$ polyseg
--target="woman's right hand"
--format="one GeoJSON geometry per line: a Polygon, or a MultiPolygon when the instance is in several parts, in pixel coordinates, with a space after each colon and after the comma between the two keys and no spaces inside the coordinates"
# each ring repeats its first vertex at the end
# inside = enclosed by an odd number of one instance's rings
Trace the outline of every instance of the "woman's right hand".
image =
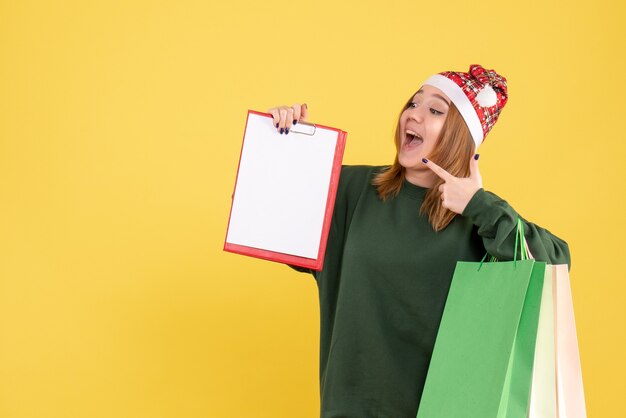
{"type": "Polygon", "coordinates": [[[291,127],[299,122],[306,122],[308,115],[308,111],[306,103],[302,104],[295,104],[291,107],[285,106],[280,106],[269,109],[268,111],[273,117],[274,125],[281,134],[288,134],[291,127]]]}

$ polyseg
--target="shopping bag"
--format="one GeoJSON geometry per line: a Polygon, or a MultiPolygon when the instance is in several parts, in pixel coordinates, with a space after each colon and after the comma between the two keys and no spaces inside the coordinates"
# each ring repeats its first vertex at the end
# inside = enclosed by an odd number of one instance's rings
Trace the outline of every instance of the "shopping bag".
{"type": "MultiPolygon", "coordinates": [[[[515,417],[526,418],[528,413],[537,330],[546,264],[528,259],[516,260],[509,262],[494,262],[486,263],[458,262],[455,270],[435,345],[418,412],[417,418],[505,418],[515,417]]],[[[523,225],[519,220],[515,252],[517,258],[518,238],[523,236],[523,225]]]]}
{"type": "Polygon", "coordinates": [[[553,266],[548,265],[546,269],[540,312],[534,363],[529,410],[529,418],[557,418],[556,372],[555,337],[554,318],[555,320],[553,282],[553,266]]]}
{"type": "Polygon", "coordinates": [[[557,418],[586,418],[586,411],[580,359],[569,276],[567,265],[553,265],[555,318],[556,375],[557,397],[557,418]]]}
{"type": "Polygon", "coordinates": [[[509,362],[497,418],[527,418],[531,393],[539,318],[542,298],[545,285],[545,274],[548,269],[545,263],[536,263],[534,273],[536,277],[531,276],[529,287],[509,362]]]}
{"type": "Polygon", "coordinates": [[[544,281],[533,374],[529,418],[586,418],[586,410],[581,368],[568,269],[568,265],[548,265],[544,281]]]}

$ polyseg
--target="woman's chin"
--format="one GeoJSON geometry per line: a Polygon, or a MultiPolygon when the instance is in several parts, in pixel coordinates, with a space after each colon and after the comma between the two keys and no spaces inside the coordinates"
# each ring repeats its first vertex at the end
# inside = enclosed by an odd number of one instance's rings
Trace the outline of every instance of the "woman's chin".
{"type": "Polygon", "coordinates": [[[419,165],[422,161],[422,156],[417,153],[408,153],[400,152],[398,155],[398,161],[401,166],[405,168],[413,168],[419,165]]]}

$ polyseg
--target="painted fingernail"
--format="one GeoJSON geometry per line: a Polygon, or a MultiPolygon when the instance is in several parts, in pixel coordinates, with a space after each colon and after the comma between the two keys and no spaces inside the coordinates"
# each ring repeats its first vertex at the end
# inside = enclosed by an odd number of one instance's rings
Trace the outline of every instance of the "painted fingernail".
{"type": "Polygon", "coordinates": [[[275,126],[277,129],[279,127],[279,123],[276,123],[275,126]]]}
{"type": "Polygon", "coordinates": [[[293,125],[296,125],[297,124],[297,120],[295,118],[293,121],[293,125]]]}
{"type": "Polygon", "coordinates": [[[479,159],[479,154],[475,154],[474,159],[477,160],[479,159]]]}
{"type": "Polygon", "coordinates": [[[428,160],[426,158],[422,158],[423,163],[428,163],[428,160]]]}
{"type": "Polygon", "coordinates": [[[284,128],[280,128],[280,134],[283,134],[284,132],[284,128]]]}
{"type": "Polygon", "coordinates": [[[289,128],[286,128],[285,131],[286,136],[289,132],[289,128]]]}

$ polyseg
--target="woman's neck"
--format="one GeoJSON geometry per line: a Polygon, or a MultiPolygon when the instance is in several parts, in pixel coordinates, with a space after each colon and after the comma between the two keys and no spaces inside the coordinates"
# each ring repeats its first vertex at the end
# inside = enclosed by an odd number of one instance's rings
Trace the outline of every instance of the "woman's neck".
{"type": "Polygon", "coordinates": [[[405,179],[410,183],[422,187],[428,188],[432,188],[435,184],[437,180],[437,176],[434,172],[429,169],[425,167],[424,169],[405,169],[405,179]]]}

